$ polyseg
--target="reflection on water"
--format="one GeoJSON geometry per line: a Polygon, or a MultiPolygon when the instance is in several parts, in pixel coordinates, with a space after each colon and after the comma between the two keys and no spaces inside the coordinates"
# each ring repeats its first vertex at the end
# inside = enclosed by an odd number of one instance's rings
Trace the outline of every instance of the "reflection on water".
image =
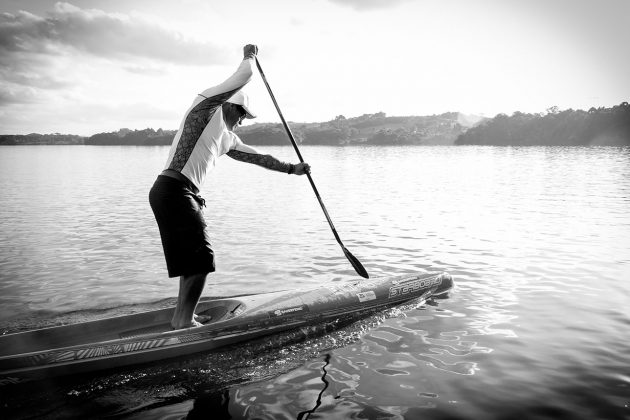
{"type": "Polygon", "coordinates": [[[331,357],[329,353],[324,356],[325,365],[322,368],[323,374],[321,380],[324,384],[319,392],[316,400],[315,405],[312,409],[300,412],[297,417],[298,420],[306,419],[310,418],[310,415],[314,413],[321,406],[322,402],[322,397],[324,393],[327,389],[330,384],[326,378],[328,374],[327,368],[330,362],[331,357]]]}
{"type": "MultiPolygon", "coordinates": [[[[456,286],[450,297],[424,306],[400,308],[320,336],[283,336],[262,346],[250,345],[142,368],[53,385],[46,393],[9,400],[13,414],[36,413],[79,418],[90,411],[133,418],[199,418],[218,407],[226,407],[233,418],[329,418],[441,418],[486,419],[531,418],[612,419],[630,417],[630,345],[626,337],[630,324],[630,245],[630,148],[359,147],[355,148],[309,147],[304,150],[322,197],[345,244],[373,276],[444,270],[455,276],[456,286]]],[[[0,328],[18,329],[135,311],[168,304],[176,293],[176,283],[166,278],[157,230],[147,203],[148,189],[165,158],[168,148],[78,147],[0,147],[0,328]]],[[[207,296],[251,293],[354,279],[356,274],[338,248],[307,182],[225,159],[201,194],[208,200],[207,216],[212,225],[219,272],[210,277],[207,296]]],[[[291,161],[291,148],[269,148],[273,154],[291,161]]]]}

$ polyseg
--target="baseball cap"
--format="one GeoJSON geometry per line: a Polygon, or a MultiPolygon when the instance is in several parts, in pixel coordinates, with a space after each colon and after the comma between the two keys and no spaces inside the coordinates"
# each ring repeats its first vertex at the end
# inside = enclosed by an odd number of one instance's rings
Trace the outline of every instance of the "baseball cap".
{"type": "Polygon", "coordinates": [[[228,103],[232,103],[241,106],[245,110],[246,114],[246,118],[251,119],[256,118],[256,114],[252,113],[249,107],[249,98],[247,94],[242,90],[240,90],[227,100],[228,103]]]}

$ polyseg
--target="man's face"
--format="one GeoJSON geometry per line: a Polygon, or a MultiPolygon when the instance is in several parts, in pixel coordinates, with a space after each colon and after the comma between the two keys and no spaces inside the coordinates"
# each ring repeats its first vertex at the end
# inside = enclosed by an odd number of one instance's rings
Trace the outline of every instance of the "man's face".
{"type": "Polygon", "coordinates": [[[224,119],[228,129],[232,131],[236,129],[242,122],[246,115],[245,110],[239,105],[228,103],[224,110],[224,119]]]}

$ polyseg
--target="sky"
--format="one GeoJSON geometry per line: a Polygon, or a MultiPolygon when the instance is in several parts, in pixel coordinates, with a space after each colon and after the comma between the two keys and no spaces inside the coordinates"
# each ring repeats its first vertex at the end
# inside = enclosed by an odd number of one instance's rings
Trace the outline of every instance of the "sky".
{"type": "MultiPolygon", "coordinates": [[[[244,44],[258,44],[258,57],[286,119],[297,122],[328,121],[341,114],[347,118],[384,111],[389,116],[426,115],[455,112],[492,117],[498,113],[543,112],[554,105],[562,109],[588,109],[592,107],[610,107],[630,100],[630,0],[246,0],[232,1],[196,0],[71,0],[64,2],[37,0],[0,0],[0,134],[55,133],[88,135],[125,129],[176,129],[196,94],[228,78],[240,63],[244,44]]],[[[280,121],[258,73],[246,87],[259,123],[280,121]]]]}

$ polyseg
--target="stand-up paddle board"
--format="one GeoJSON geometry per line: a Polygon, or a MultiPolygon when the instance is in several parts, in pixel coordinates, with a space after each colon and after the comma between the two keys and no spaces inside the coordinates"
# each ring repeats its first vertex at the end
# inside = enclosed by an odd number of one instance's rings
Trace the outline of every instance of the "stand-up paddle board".
{"type": "Polygon", "coordinates": [[[454,285],[451,276],[444,274],[415,274],[345,283],[333,282],[312,289],[277,292],[229,298],[202,300],[197,307],[197,314],[211,317],[211,321],[200,327],[172,330],[170,324],[174,308],[170,308],[62,326],[27,331],[0,336],[0,386],[36,379],[89,372],[155,361],[209,350],[300,327],[343,318],[364,316],[375,311],[416,299],[423,299],[447,293],[454,285]]]}

